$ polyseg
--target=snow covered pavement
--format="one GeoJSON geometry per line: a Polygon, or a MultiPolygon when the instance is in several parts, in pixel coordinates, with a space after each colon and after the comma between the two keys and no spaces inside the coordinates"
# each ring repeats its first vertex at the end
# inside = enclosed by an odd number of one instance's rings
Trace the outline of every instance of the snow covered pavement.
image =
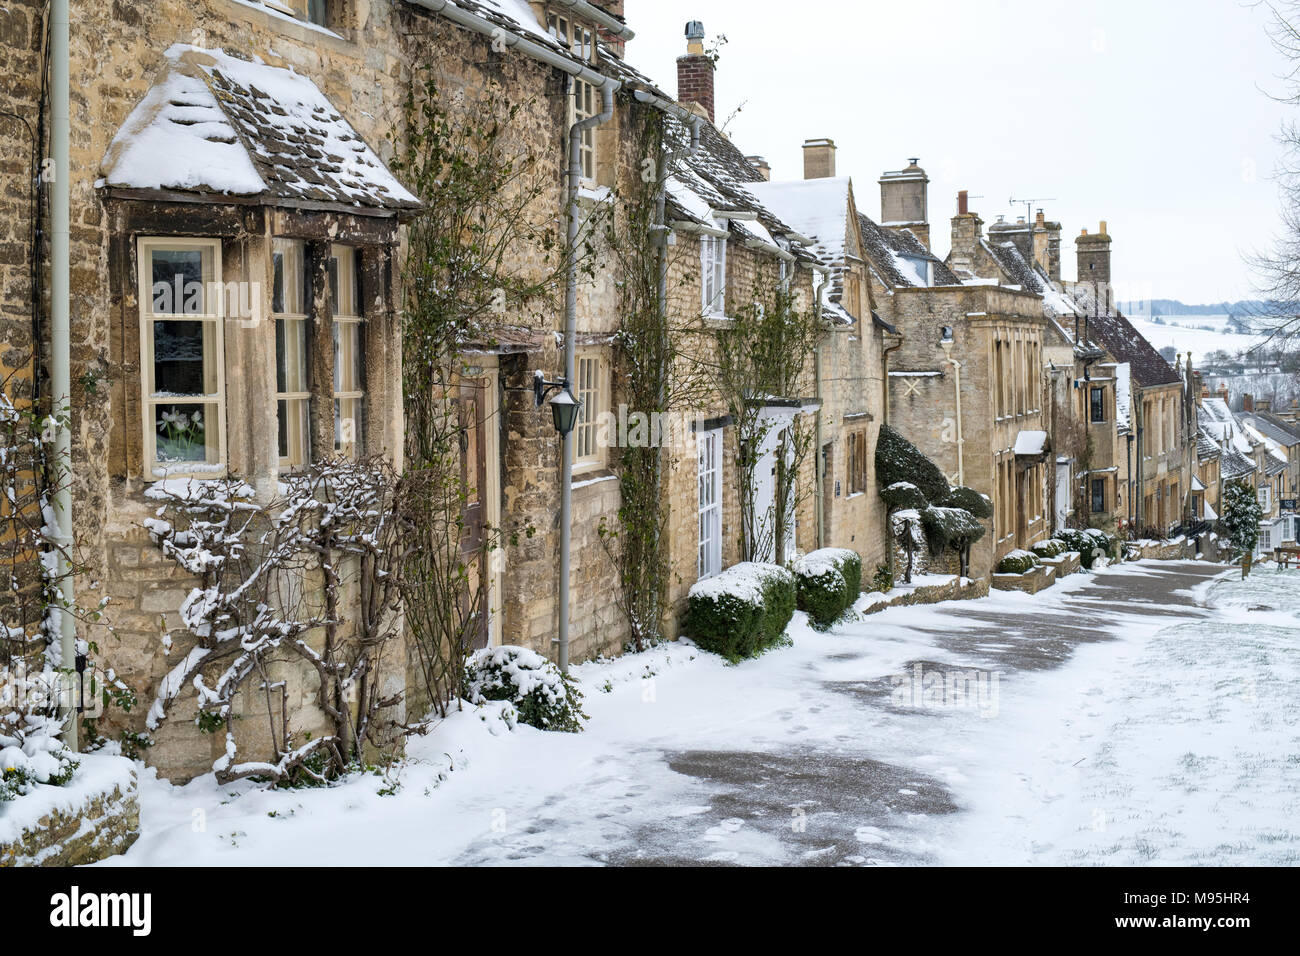
{"type": "Polygon", "coordinates": [[[208,776],[181,788],[145,778],[141,787],[143,837],[117,864],[810,864],[1282,864],[1298,862],[1300,744],[1300,573],[1258,569],[1244,584],[1220,567],[1187,563],[1142,563],[1069,578],[1038,596],[997,592],[985,600],[886,610],[817,634],[796,617],[792,644],[735,667],[682,643],[578,669],[591,719],[584,734],[547,734],[524,727],[509,732],[491,710],[458,713],[409,747],[409,759],[387,777],[364,775],[327,790],[265,791],[246,783],[221,789],[208,776]]]}

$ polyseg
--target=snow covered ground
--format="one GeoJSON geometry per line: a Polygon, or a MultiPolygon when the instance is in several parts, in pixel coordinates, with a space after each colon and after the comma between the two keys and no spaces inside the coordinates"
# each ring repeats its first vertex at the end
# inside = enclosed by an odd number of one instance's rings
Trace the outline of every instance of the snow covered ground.
{"type": "Polygon", "coordinates": [[[328,790],[264,791],[247,784],[220,789],[208,777],[178,788],[149,777],[141,782],[143,837],[126,855],[105,864],[590,864],[611,863],[1260,864],[1297,862],[1300,820],[1300,573],[1260,569],[1244,584],[1208,565],[1146,563],[1073,576],[1038,596],[998,592],[984,600],[888,610],[819,634],[795,619],[792,645],[734,667],[682,643],[578,669],[591,721],[579,736],[506,729],[491,710],[458,713],[409,747],[409,759],[388,778],[368,774],[328,790]]]}
{"type": "Polygon", "coordinates": [[[1129,317],[1133,325],[1157,350],[1172,346],[1181,354],[1192,351],[1194,364],[1201,364],[1206,354],[1221,350],[1233,355],[1250,349],[1261,343],[1262,336],[1256,334],[1233,331],[1228,325],[1228,316],[1195,315],[1185,316],[1161,316],[1159,323],[1138,315],[1129,317]]]}

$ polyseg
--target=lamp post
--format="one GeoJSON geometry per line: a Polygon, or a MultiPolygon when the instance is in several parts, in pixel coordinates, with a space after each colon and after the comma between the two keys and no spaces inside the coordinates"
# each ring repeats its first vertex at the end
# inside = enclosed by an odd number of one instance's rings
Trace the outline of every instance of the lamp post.
{"type": "Polygon", "coordinates": [[[581,404],[573,395],[568,378],[562,378],[557,382],[548,382],[541,371],[537,370],[534,375],[535,406],[540,407],[552,392],[557,393],[550,400],[553,424],[562,441],[561,453],[563,465],[561,479],[559,617],[558,654],[560,671],[567,674],[569,643],[569,591],[571,540],[571,495],[572,491],[571,450],[572,431],[576,424],[581,404]]]}

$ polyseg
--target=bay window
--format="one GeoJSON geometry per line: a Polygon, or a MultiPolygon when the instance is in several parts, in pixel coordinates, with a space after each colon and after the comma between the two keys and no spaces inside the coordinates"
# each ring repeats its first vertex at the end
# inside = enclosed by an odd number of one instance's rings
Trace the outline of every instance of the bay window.
{"type": "Polygon", "coordinates": [[[223,299],[221,248],[219,240],[140,238],[138,242],[143,444],[146,473],[155,478],[177,475],[214,475],[225,468],[224,356],[222,327],[223,299]]]}

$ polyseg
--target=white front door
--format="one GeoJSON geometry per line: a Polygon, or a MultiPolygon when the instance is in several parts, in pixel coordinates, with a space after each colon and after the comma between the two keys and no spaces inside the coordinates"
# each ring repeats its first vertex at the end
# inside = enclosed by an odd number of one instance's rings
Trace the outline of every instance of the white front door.
{"type": "Polygon", "coordinates": [[[1056,474],[1055,507],[1055,522],[1057,528],[1065,528],[1072,509],[1072,462],[1058,462],[1056,474]]]}
{"type": "MultiPolygon", "coordinates": [[[[753,477],[754,489],[753,527],[747,530],[755,561],[772,563],[776,559],[777,499],[777,451],[789,425],[782,422],[771,421],[762,442],[753,477]]],[[[795,551],[795,525],[793,509],[788,502],[783,516],[785,525],[785,552],[779,559],[784,562],[793,559],[795,551]]],[[[792,464],[793,449],[786,445],[787,465],[792,464]]]]}

